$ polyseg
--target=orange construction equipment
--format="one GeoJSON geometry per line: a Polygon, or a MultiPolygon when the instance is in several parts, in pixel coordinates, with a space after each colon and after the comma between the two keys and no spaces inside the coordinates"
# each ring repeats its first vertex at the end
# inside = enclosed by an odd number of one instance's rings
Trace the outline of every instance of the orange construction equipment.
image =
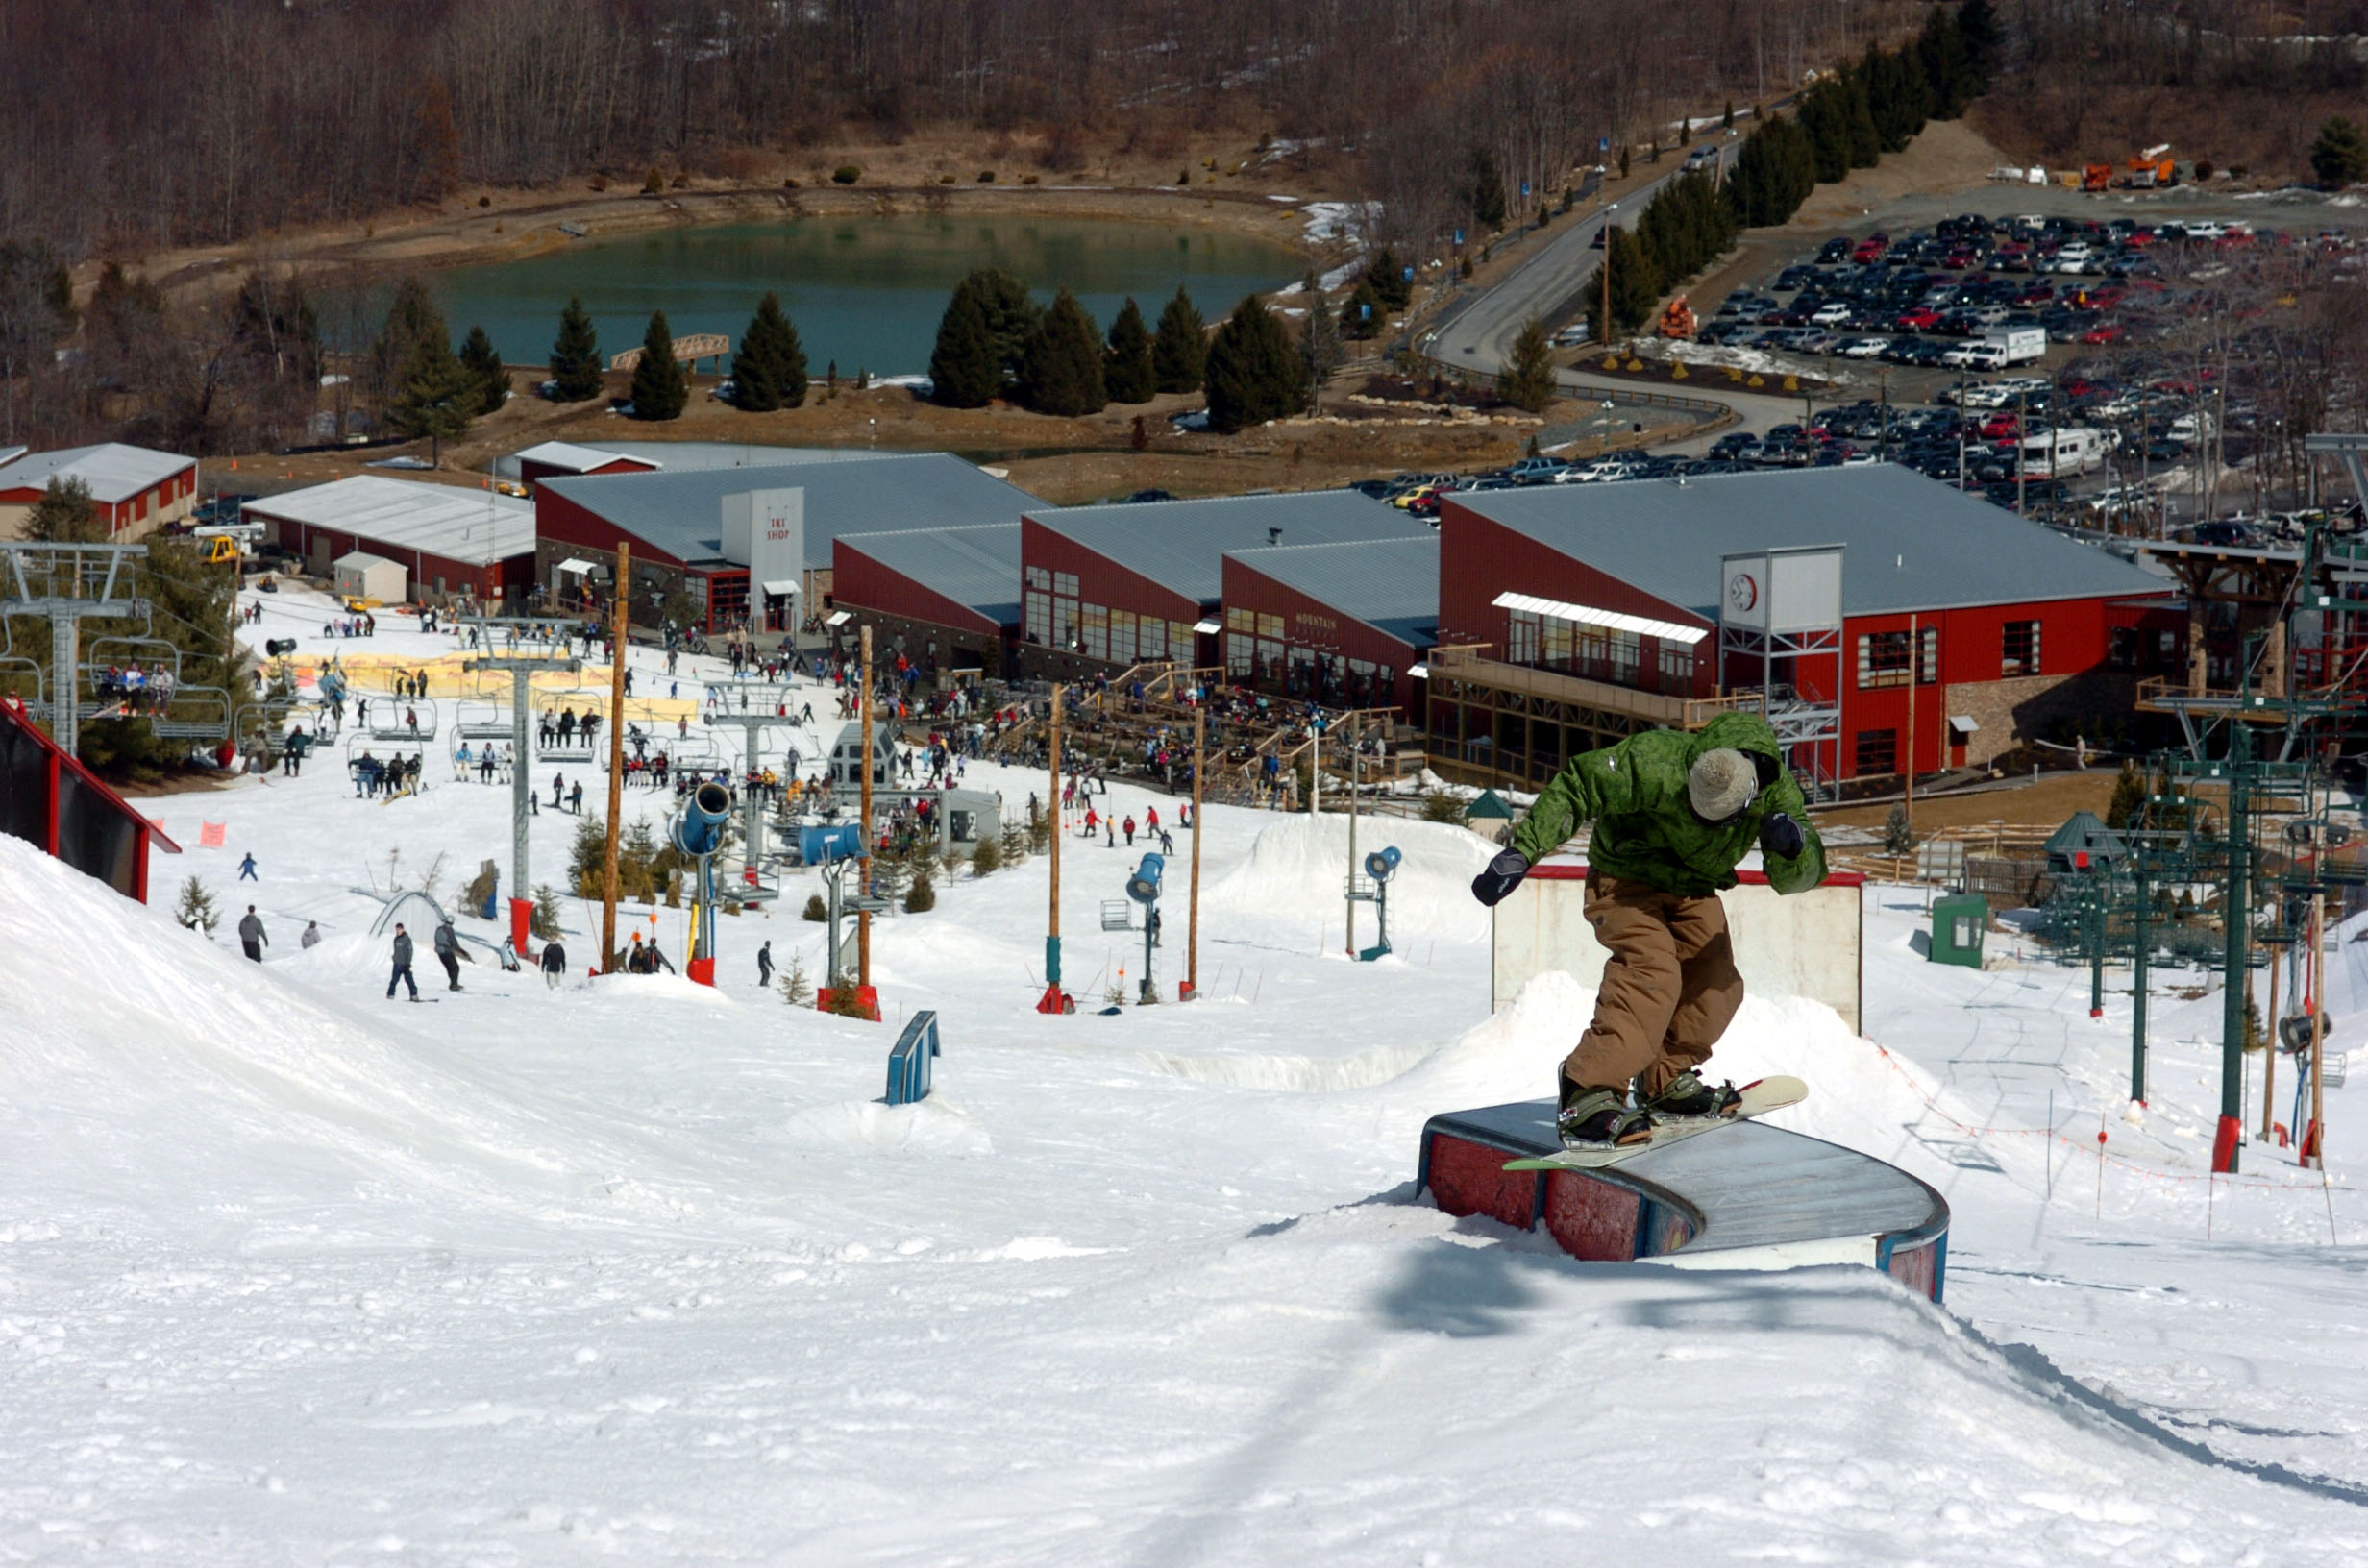
{"type": "Polygon", "coordinates": [[[1658,331],[1660,337],[1690,340],[1694,336],[1697,326],[1696,317],[1690,307],[1687,295],[1680,294],[1672,298],[1663,312],[1658,331]]]}
{"type": "Polygon", "coordinates": [[[2152,159],[2142,155],[2130,159],[2126,184],[2131,188],[2147,188],[2167,187],[2176,184],[2175,161],[2167,158],[2152,159]]]}
{"type": "Polygon", "coordinates": [[[2084,167],[2081,189],[2087,192],[2101,192],[2109,188],[2113,171],[2110,163],[2093,163],[2084,167]]]}

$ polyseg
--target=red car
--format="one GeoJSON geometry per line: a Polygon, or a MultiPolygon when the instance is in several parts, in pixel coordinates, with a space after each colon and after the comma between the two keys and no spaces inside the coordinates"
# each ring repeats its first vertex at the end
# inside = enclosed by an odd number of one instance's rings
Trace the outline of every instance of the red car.
{"type": "Polygon", "coordinates": [[[1910,331],[1925,331],[1936,327],[1940,319],[1938,312],[1928,307],[1919,306],[1901,313],[1894,321],[1895,330],[1910,331]]]}
{"type": "Polygon", "coordinates": [[[2124,330],[2118,323],[2105,322],[2090,329],[2082,335],[2082,343],[2089,345],[2108,345],[2120,341],[2125,334],[2124,330]]]}
{"type": "Polygon", "coordinates": [[[2019,430],[2019,420],[2014,414],[2001,412],[1992,414],[1980,428],[1980,437],[1985,441],[1995,441],[2014,438],[2019,430]]]}

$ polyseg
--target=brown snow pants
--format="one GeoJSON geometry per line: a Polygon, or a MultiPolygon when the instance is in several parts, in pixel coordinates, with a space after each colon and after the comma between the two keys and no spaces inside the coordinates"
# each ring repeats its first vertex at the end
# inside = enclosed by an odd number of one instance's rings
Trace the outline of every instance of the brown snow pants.
{"type": "Polygon", "coordinates": [[[1592,1021],[1562,1066],[1563,1073],[1575,1085],[1624,1091],[1635,1078],[1642,1094],[1658,1093],[1676,1075],[1708,1060],[1739,1007],[1745,988],[1735,964],[1723,908],[1716,896],[1684,896],[1601,872],[1590,872],[1583,910],[1608,953],[1592,1021]]]}

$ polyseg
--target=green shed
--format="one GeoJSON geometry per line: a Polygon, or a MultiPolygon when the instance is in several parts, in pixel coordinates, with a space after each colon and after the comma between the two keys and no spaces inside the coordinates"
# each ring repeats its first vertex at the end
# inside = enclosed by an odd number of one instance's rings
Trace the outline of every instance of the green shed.
{"type": "Polygon", "coordinates": [[[1514,820],[1514,813],[1505,801],[1492,790],[1485,790],[1468,806],[1465,816],[1468,824],[1477,824],[1483,821],[1508,823],[1514,820]]]}
{"type": "Polygon", "coordinates": [[[1928,956],[1930,962],[1980,968],[1983,964],[1983,947],[1989,913],[1986,898],[1979,894],[1963,894],[1941,896],[1934,901],[1928,956]]]}

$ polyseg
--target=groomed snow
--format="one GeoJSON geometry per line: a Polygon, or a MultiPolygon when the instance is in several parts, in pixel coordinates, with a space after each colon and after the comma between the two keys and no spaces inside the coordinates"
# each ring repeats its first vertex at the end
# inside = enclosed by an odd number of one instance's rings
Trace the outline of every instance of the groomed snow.
{"type": "MultiPolygon", "coordinates": [[[[304,772],[148,802],[191,845],[199,821],[226,823],[226,845],[157,862],[159,889],[198,873],[233,916],[255,900],[274,942],[261,968],[170,922],[0,837],[0,1561],[224,1563],[1507,1564],[1639,1560],[1982,1563],[2345,1562],[2368,1555],[2368,1381],[2348,1090],[2331,1094],[2332,1187],[2257,1147],[2240,1181],[2205,1185],[2218,999],[2158,977],[2154,1105],[2126,1121],[2127,994],[2090,1021],[2084,973],[1998,955],[1981,973],[1922,963],[1920,894],[1868,891],[1867,1040],[1813,1003],[1753,996],[1715,1064],[1738,1077],[1790,1070],[1813,1086],[1788,1124],[1890,1159],[1944,1188],[1955,1211],[1946,1311],[1857,1267],[1753,1273],[1578,1264],[1540,1238],[1440,1214],[1412,1190],[1416,1133],[1432,1112],[1542,1093],[1591,999],[1548,974],[1490,1018],[1486,926],[1460,890],[1489,847],[1451,827],[1366,821],[1358,845],[1404,848],[1390,959],[1359,966],[1342,955],[1346,823],[1211,807],[1204,828],[1199,1004],[1048,1019],[1029,1010],[1042,977],[1046,862],[943,885],[935,912],[878,921],[875,969],[893,1021],[878,1027],[790,1008],[754,986],[755,944],[819,967],[818,929],[783,912],[723,921],[721,984],[580,977],[593,943],[572,900],[568,986],[474,965],[455,995],[421,949],[428,1006],[390,1001],[365,885],[446,857],[448,889],[486,857],[507,869],[507,793],[435,776],[423,798],[361,802],[326,755],[304,772]],[[933,1097],[913,1108],[878,1104],[896,1015],[935,1008],[946,1039],[933,1097]]],[[[1064,860],[1069,984],[1091,1003],[1141,948],[1096,919],[1140,852],[1070,842],[1064,860]]],[[[1179,834],[1159,978],[1172,997],[1186,939],[1179,834]]],[[[536,817],[535,874],[556,881],[572,819],[536,817]]],[[[2348,941],[2331,960],[2331,1008],[2351,1018],[2361,965],[2348,941]]],[[[1017,809],[1040,777],[973,767],[1017,809]]],[[[681,914],[657,912],[678,963],[681,914]]]]}

